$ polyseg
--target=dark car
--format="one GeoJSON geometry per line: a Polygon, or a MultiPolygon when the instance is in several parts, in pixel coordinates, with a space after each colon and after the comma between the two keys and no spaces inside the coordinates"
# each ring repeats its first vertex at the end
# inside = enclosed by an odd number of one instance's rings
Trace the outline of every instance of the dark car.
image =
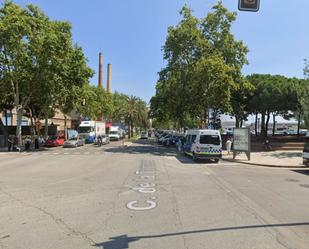
{"type": "Polygon", "coordinates": [[[65,140],[63,136],[53,135],[54,136],[49,136],[45,143],[45,147],[54,147],[61,146],[63,145],[65,140]]]}

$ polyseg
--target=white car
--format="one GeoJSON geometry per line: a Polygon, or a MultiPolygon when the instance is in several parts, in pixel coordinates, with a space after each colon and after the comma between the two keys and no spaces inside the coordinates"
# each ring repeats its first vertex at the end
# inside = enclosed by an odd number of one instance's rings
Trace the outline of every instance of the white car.
{"type": "Polygon", "coordinates": [[[85,144],[85,140],[79,136],[74,136],[70,138],[64,142],[63,147],[74,147],[83,146],[85,144]]]}
{"type": "Polygon", "coordinates": [[[141,133],[141,137],[139,138],[144,139],[148,139],[148,135],[146,131],[142,131],[141,133]]]}

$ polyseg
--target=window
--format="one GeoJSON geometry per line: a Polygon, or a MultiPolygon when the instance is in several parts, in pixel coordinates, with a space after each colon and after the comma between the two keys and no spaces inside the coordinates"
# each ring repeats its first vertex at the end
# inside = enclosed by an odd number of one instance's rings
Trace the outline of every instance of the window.
{"type": "Polygon", "coordinates": [[[220,139],[218,135],[201,135],[200,138],[200,144],[207,144],[220,145],[220,139]]]}
{"type": "Polygon", "coordinates": [[[192,135],[191,139],[191,143],[194,143],[196,139],[197,135],[192,135]]]}
{"type": "Polygon", "coordinates": [[[86,133],[93,132],[94,131],[93,127],[88,127],[90,126],[85,127],[87,126],[81,126],[83,127],[79,127],[78,130],[79,133],[86,133]]]}

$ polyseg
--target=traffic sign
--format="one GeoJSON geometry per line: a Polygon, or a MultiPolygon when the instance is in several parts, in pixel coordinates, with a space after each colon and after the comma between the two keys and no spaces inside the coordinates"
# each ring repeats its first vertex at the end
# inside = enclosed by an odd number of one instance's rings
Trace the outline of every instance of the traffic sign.
{"type": "Polygon", "coordinates": [[[260,4],[260,0],[239,0],[238,10],[239,9],[241,11],[248,11],[257,12],[259,9],[260,4]]]}

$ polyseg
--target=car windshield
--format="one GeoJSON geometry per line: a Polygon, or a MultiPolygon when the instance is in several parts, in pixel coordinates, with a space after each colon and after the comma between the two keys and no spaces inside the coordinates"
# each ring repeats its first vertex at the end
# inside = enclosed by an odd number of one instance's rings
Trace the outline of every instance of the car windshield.
{"type": "Polygon", "coordinates": [[[119,133],[116,131],[110,131],[109,134],[113,135],[117,135],[119,133]]]}
{"type": "Polygon", "coordinates": [[[81,126],[83,127],[79,127],[78,130],[79,133],[86,133],[93,132],[94,131],[93,127],[85,126],[81,126]]]}
{"type": "Polygon", "coordinates": [[[73,137],[69,138],[70,141],[74,141],[78,140],[78,137],[73,137]]]}
{"type": "Polygon", "coordinates": [[[201,135],[200,138],[200,144],[205,144],[220,145],[220,137],[217,135],[201,135]]]}
{"type": "Polygon", "coordinates": [[[49,138],[47,139],[52,140],[56,140],[58,137],[54,135],[53,136],[49,136],[49,138]]]}

